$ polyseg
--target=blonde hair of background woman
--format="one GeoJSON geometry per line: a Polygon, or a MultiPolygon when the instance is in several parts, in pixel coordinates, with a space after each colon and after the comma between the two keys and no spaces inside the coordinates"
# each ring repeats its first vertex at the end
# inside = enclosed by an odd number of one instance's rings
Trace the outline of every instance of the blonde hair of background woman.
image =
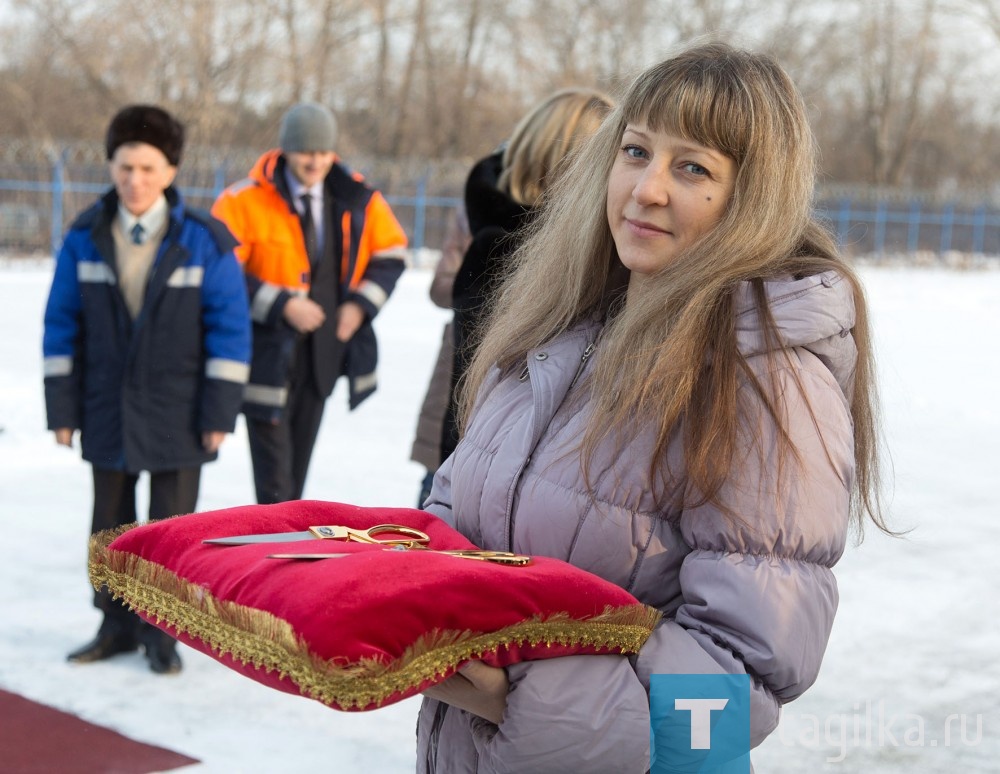
{"type": "Polygon", "coordinates": [[[541,101],[524,116],[515,128],[504,150],[498,188],[508,192],[513,200],[522,205],[531,206],[538,204],[544,191],[554,183],[579,145],[593,134],[612,108],[612,102],[607,96],[597,91],[581,88],[571,88],[558,91],[541,101]]]}
{"type": "Polygon", "coordinates": [[[852,333],[858,352],[853,394],[848,396],[854,425],[856,471],[852,495],[852,515],[860,537],[865,513],[882,531],[890,532],[882,518],[880,497],[878,403],[866,300],[858,276],[839,254],[830,233],[814,217],[812,203],[816,172],[816,149],[803,101],[788,75],[772,57],[713,42],[690,48],[643,72],[547,196],[549,200],[513,260],[515,270],[493,301],[489,321],[464,385],[460,415],[467,422],[476,397],[494,363],[505,370],[518,367],[526,354],[595,312],[609,315],[600,343],[601,352],[588,383],[597,404],[580,447],[584,472],[598,444],[613,436],[620,444],[651,423],[657,440],[650,461],[650,482],[664,481],[658,472],[672,434],[683,420],[686,496],[721,506],[718,492],[740,463],[740,384],[747,380],[779,428],[779,459],[799,461],[782,423],[782,409],[751,372],[736,346],[733,294],[741,282],[752,281],[767,338],[777,341],[772,319],[764,301],[761,279],[838,271],[852,286],[857,316],[852,333]],[[622,298],[623,270],[618,258],[606,216],[607,181],[626,126],[631,123],[677,135],[726,153],[738,164],[734,190],[720,223],[665,268],[622,298]],[[710,355],[713,368],[703,368],[710,355]]]}

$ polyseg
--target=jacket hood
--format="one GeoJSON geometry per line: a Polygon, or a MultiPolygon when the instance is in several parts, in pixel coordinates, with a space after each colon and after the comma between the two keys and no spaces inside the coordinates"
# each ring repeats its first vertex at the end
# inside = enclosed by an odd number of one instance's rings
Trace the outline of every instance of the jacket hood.
{"type": "MultiPolygon", "coordinates": [[[[779,347],[803,347],[817,356],[833,374],[846,395],[850,397],[857,352],[851,332],[856,320],[856,315],[852,288],[842,275],[834,271],[830,271],[800,279],[787,278],[765,281],[764,291],[777,328],[779,347]]],[[[747,357],[762,354],[776,347],[767,345],[763,333],[763,324],[755,302],[751,283],[745,282],[740,285],[735,293],[737,342],[742,354],[747,357]]]]}
{"type": "MultiPolygon", "coordinates": [[[[273,186],[276,185],[276,173],[279,168],[279,162],[283,157],[283,151],[279,148],[275,148],[267,151],[261,155],[255,163],[248,176],[263,185],[273,186]]],[[[340,157],[335,155],[334,158],[334,163],[340,163],[340,157]]]]}
{"type": "Polygon", "coordinates": [[[271,149],[260,156],[253,166],[248,176],[262,185],[271,186],[275,186],[275,175],[282,153],[280,149],[271,149]]]}
{"type": "MultiPolygon", "coordinates": [[[[282,150],[277,148],[267,151],[259,157],[251,169],[248,178],[263,188],[276,190],[294,212],[295,207],[283,172],[286,162],[282,150]]],[[[370,191],[364,183],[364,177],[351,171],[342,164],[340,157],[335,154],[332,167],[325,180],[327,190],[336,185],[336,197],[346,203],[367,201],[370,191]]]]}

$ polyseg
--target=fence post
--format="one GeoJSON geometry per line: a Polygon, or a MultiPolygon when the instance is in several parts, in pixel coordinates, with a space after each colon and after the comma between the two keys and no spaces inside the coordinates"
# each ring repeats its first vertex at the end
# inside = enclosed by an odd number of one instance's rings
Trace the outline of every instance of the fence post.
{"type": "Polygon", "coordinates": [[[974,213],[973,220],[973,253],[978,254],[985,254],[985,236],[986,214],[986,207],[984,205],[977,208],[974,213]]]}
{"type": "Polygon", "coordinates": [[[837,221],[837,240],[838,244],[841,249],[846,249],[851,217],[851,199],[844,197],[841,200],[837,221]]]}
{"type": "Polygon", "coordinates": [[[216,200],[225,188],[225,168],[223,162],[219,161],[215,168],[214,181],[214,197],[216,200]]]}
{"type": "Polygon", "coordinates": [[[414,236],[412,248],[416,250],[422,249],[424,241],[426,216],[426,204],[427,174],[426,172],[417,180],[417,188],[414,209],[414,236]]]}
{"type": "Polygon", "coordinates": [[[943,255],[950,251],[951,245],[953,224],[954,222],[954,204],[949,204],[944,210],[942,216],[941,241],[940,252],[943,255]]]}
{"type": "Polygon", "coordinates": [[[921,213],[919,200],[913,199],[911,204],[908,221],[907,248],[909,252],[913,253],[917,251],[919,247],[919,233],[921,213]]]}
{"type": "Polygon", "coordinates": [[[56,256],[61,245],[63,216],[63,198],[65,183],[64,177],[65,173],[65,162],[66,150],[65,148],[53,154],[51,223],[50,228],[50,245],[52,256],[56,256]]]}
{"type": "Polygon", "coordinates": [[[877,204],[875,214],[875,228],[874,249],[875,255],[884,255],[886,224],[887,219],[886,214],[887,211],[885,202],[881,200],[877,204]]]}

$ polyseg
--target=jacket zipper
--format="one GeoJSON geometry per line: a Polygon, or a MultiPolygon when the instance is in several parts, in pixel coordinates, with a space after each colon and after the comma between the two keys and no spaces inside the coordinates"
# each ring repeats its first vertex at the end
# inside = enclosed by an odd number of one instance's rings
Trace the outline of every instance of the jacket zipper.
{"type": "Polygon", "coordinates": [[[596,349],[596,341],[588,343],[588,344],[583,353],[581,358],[581,362],[568,391],[567,390],[567,395],[581,375],[586,365],[587,361],[596,349]]]}
{"type": "MultiPolygon", "coordinates": [[[[513,497],[524,471],[532,459],[533,451],[524,459],[515,476],[509,491],[506,507],[507,533],[507,551],[513,551],[513,523],[512,519],[513,497]]],[[[563,400],[570,393],[583,372],[588,360],[596,349],[596,340],[589,342],[581,356],[581,360],[578,368],[566,391],[563,400]]],[[[528,374],[528,367],[526,363],[519,380],[524,381],[528,374]]]]}

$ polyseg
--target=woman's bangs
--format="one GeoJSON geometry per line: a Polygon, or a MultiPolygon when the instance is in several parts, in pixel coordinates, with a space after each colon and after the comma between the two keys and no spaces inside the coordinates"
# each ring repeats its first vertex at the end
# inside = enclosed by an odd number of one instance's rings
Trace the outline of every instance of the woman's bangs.
{"type": "Polygon", "coordinates": [[[626,123],[643,124],[652,131],[672,134],[720,151],[739,162],[743,156],[749,140],[746,130],[748,126],[746,105],[719,79],[710,77],[710,72],[679,72],[658,80],[651,79],[637,86],[626,106],[625,113],[626,123]]]}

